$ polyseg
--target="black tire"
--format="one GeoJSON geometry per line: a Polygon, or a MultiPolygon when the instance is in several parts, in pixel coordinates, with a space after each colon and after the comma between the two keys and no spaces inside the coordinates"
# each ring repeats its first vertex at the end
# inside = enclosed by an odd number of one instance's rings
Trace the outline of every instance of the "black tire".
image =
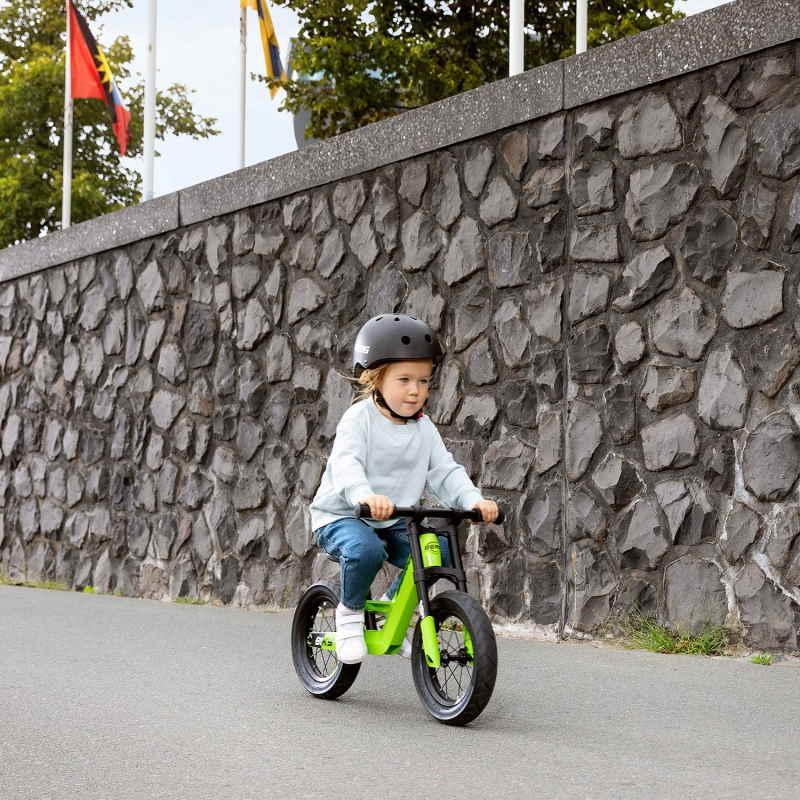
{"type": "Polygon", "coordinates": [[[458,591],[445,591],[431,600],[430,609],[435,621],[443,665],[438,670],[428,667],[423,650],[420,623],[415,628],[412,649],[412,673],[417,692],[427,711],[437,720],[448,725],[464,725],[472,721],[483,711],[490,699],[495,685],[497,669],[497,650],[495,636],[490,621],[478,602],[468,594],[458,591]],[[463,627],[467,628],[473,644],[473,658],[469,657],[464,644],[463,627]]]}
{"type": "Polygon", "coordinates": [[[326,699],[336,699],[349,689],[358,674],[361,664],[346,665],[339,662],[334,652],[322,649],[314,644],[311,634],[335,631],[335,611],[340,595],[338,583],[323,581],[311,586],[303,595],[295,610],[292,626],[291,641],[294,667],[302,685],[313,696],[326,699]]]}

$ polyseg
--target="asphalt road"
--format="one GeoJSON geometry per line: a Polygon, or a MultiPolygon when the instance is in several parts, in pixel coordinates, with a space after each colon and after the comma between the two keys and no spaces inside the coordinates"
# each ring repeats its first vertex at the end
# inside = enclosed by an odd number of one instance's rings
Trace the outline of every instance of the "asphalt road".
{"type": "Polygon", "coordinates": [[[795,662],[758,667],[747,660],[665,656],[578,644],[556,644],[501,638],[499,679],[491,703],[475,723],[463,729],[446,728],[429,718],[416,698],[408,662],[397,657],[369,659],[349,693],[334,703],[308,697],[294,675],[288,645],[291,613],[235,610],[0,586],[0,800],[139,800],[251,800],[269,798],[565,798],[626,800],[630,798],[797,799],[800,795],[800,669],[795,662]]]}

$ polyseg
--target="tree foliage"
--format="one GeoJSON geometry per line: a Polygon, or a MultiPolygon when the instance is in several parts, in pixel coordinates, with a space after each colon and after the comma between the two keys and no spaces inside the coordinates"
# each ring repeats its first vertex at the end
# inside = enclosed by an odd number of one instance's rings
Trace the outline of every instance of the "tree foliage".
{"type": "MultiPolygon", "coordinates": [[[[60,228],[63,169],[63,131],[65,59],[65,0],[5,0],[0,11],[0,248],[60,228]]],[[[76,100],[74,104],[72,210],[75,223],[140,201],[140,174],[120,161],[106,105],[98,100],[76,100]]],[[[132,72],[133,51],[128,37],[120,37],[111,44],[101,41],[99,21],[103,14],[133,5],[133,0],[82,0],[77,4],[104,48],[127,109],[132,113],[128,157],[142,155],[144,81],[132,72]]],[[[168,133],[203,138],[217,134],[215,119],[194,114],[188,87],[176,83],[157,93],[156,136],[162,140],[168,133]]]]}
{"type": "MultiPolygon", "coordinates": [[[[308,133],[322,139],[505,77],[508,69],[508,0],[350,0],[272,0],[276,5],[288,6],[298,14],[301,25],[292,58],[293,67],[301,77],[288,83],[283,108],[296,112],[305,107],[312,113],[308,133]]],[[[525,64],[528,69],[574,54],[575,0],[525,0],[525,64]]],[[[673,8],[675,0],[590,0],[588,44],[596,46],[681,18],[682,14],[673,8]]]]}

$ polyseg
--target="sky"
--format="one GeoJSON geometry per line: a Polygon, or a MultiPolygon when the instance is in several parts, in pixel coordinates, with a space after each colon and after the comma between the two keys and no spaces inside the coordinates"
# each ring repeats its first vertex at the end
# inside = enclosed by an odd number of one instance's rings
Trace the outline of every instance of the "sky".
{"type": "MultiPolygon", "coordinates": [[[[216,117],[221,134],[206,140],[194,140],[187,137],[171,137],[155,146],[159,153],[154,170],[154,195],[163,195],[235,170],[239,168],[239,3],[235,0],[157,0],[157,84],[159,91],[173,83],[183,83],[193,90],[192,101],[197,114],[216,117]]],[[[284,93],[271,100],[265,85],[248,79],[246,139],[246,164],[250,165],[296,150],[292,114],[279,111],[284,93]]],[[[135,0],[134,8],[107,15],[94,32],[102,46],[122,34],[130,37],[136,57],[134,68],[144,74],[147,37],[147,0],[135,0]]],[[[285,65],[288,40],[298,32],[299,24],[292,10],[270,5],[285,65]]],[[[248,72],[265,72],[255,11],[248,12],[248,72]]],[[[723,4],[730,0],[678,0],[675,6],[689,15],[723,4]]],[[[129,159],[128,164],[142,172],[142,159],[129,159]]]]}

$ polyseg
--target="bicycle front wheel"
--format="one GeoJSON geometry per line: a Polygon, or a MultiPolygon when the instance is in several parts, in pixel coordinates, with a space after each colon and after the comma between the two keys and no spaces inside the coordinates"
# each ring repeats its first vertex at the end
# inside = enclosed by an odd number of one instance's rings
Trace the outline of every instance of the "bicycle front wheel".
{"type": "Polygon", "coordinates": [[[348,690],[359,672],[361,664],[342,664],[336,657],[335,652],[321,648],[321,639],[324,634],[335,631],[335,610],[339,600],[339,588],[337,583],[320,582],[309,587],[303,595],[295,611],[292,627],[291,641],[293,662],[298,677],[308,692],[317,697],[334,700],[348,690]]]}
{"type": "Polygon", "coordinates": [[[442,666],[433,669],[427,665],[423,648],[420,623],[416,626],[412,648],[412,673],[417,692],[427,711],[440,722],[451,725],[464,725],[476,718],[489,702],[495,685],[497,669],[497,651],[495,635],[487,615],[475,599],[461,591],[445,591],[431,600],[430,609],[435,622],[442,666]]]}

